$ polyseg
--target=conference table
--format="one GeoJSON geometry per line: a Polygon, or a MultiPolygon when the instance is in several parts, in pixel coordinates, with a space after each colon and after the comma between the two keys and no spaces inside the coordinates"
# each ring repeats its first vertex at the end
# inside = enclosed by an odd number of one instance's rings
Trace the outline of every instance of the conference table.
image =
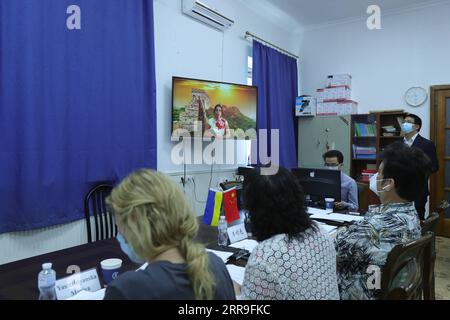
{"type": "MultiPolygon", "coordinates": [[[[37,284],[38,274],[41,270],[43,263],[50,262],[54,265],[52,267],[56,272],[57,280],[71,275],[76,265],[80,270],[85,271],[96,267],[102,287],[104,286],[102,278],[100,263],[103,259],[118,258],[123,261],[121,272],[138,269],[141,266],[134,263],[123,253],[117,240],[113,238],[98,241],[77,246],[5,264],[0,266],[0,300],[38,300],[39,292],[37,284]]],[[[217,244],[217,228],[202,223],[202,217],[198,217],[199,226],[199,230],[195,241],[202,243],[207,248],[220,251],[224,251],[235,252],[240,250],[229,247],[219,247],[217,244]]],[[[246,263],[245,259],[234,260],[231,258],[228,263],[244,267],[246,263]]]]}
{"type": "MultiPolygon", "coordinates": [[[[102,286],[103,286],[100,262],[105,259],[112,258],[120,258],[123,262],[121,272],[135,270],[141,266],[134,263],[123,253],[117,240],[114,238],[94,242],[25,259],[2,265],[0,265],[0,300],[37,300],[39,295],[38,285],[38,274],[42,269],[41,265],[47,262],[51,262],[56,273],[57,280],[71,275],[72,266],[78,266],[81,271],[96,268],[102,286]]],[[[226,249],[217,247],[217,228],[201,224],[196,240],[209,248],[216,250],[227,251],[226,249]]]]}

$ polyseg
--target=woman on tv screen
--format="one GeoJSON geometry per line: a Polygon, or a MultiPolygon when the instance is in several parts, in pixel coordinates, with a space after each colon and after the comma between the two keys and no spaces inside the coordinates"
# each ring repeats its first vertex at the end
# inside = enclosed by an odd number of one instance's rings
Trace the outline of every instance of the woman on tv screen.
{"type": "Polygon", "coordinates": [[[221,104],[217,104],[214,108],[214,112],[213,117],[207,119],[206,113],[203,112],[204,121],[203,122],[204,133],[204,137],[226,138],[230,136],[230,132],[228,123],[226,119],[222,117],[223,108],[221,104]]]}

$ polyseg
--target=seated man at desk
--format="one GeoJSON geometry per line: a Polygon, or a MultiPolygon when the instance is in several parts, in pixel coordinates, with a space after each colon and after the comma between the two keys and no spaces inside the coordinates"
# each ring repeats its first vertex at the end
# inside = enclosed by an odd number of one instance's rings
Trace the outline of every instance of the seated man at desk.
{"type": "Polygon", "coordinates": [[[339,210],[344,210],[352,212],[358,212],[358,189],[355,180],[350,177],[344,173],[341,170],[343,166],[344,159],[343,155],[340,151],[336,150],[330,150],[323,155],[324,164],[325,168],[332,170],[337,170],[341,171],[341,188],[341,201],[335,203],[335,208],[339,210]]]}

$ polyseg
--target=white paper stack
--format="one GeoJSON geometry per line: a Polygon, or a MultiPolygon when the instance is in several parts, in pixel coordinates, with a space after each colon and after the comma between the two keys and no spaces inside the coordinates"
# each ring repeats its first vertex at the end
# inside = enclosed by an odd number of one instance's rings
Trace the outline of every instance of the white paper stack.
{"type": "Polygon", "coordinates": [[[258,245],[258,242],[254,240],[248,239],[244,239],[244,240],[234,243],[230,245],[232,247],[246,250],[250,252],[252,252],[254,248],[258,245]]]}
{"type": "Polygon", "coordinates": [[[226,265],[227,268],[231,278],[237,283],[240,285],[242,285],[244,278],[245,273],[245,269],[246,268],[233,265],[227,264],[229,265],[226,265]]]}

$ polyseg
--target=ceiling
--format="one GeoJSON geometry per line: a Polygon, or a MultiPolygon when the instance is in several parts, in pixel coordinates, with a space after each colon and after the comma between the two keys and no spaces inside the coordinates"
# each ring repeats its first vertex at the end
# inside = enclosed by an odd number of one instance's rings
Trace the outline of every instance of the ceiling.
{"type": "Polygon", "coordinates": [[[430,0],[244,0],[246,6],[250,7],[257,13],[279,24],[283,27],[291,30],[319,25],[334,23],[351,19],[368,17],[366,11],[369,6],[374,4],[379,5],[381,9],[381,13],[386,12],[398,11],[418,6],[431,4],[444,1],[430,0]]]}

